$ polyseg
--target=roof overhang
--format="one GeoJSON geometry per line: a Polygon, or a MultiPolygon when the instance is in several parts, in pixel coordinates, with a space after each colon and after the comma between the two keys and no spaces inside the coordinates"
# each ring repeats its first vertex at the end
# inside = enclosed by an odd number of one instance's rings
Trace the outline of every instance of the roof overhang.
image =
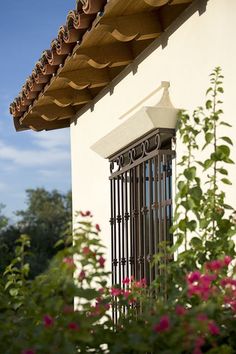
{"type": "Polygon", "coordinates": [[[55,129],[67,127],[83,106],[91,102],[100,91],[105,87],[128,65],[168,28],[173,21],[180,15],[193,0],[110,0],[107,4],[106,0],[82,0],[77,2],[77,9],[68,13],[66,25],[60,28],[57,39],[53,40],[50,50],[45,51],[35,67],[31,75],[27,80],[18,96],[11,105],[10,110],[14,120],[14,124],[17,131],[32,129],[37,131],[55,129]]]}

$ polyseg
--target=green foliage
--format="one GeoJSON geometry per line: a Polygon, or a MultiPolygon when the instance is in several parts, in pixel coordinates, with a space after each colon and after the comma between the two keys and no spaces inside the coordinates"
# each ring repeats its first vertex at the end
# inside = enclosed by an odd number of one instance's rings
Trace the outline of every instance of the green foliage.
{"type": "MultiPolygon", "coordinates": [[[[49,261],[56,252],[54,245],[65,233],[65,232],[70,226],[72,212],[71,211],[71,191],[66,194],[62,194],[55,190],[50,192],[42,188],[35,189],[30,189],[26,191],[27,197],[27,209],[16,212],[19,221],[14,225],[9,225],[1,230],[0,227],[0,273],[3,271],[14,255],[14,250],[15,242],[21,234],[28,234],[31,238],[31,252],[27,255],[27,259],[30,264],[30,277],[32,278],[44,271],[48,267],[49,261]]],[[[0,218],[0,226],[1,224],[1,216],[0,218]]]]}
{"type": "MultiPolygon", "coordinates": [[[[29,238],[23,234],[17,242],[15,255],[0,281],[0,344],[1,354],[67,354],[80,353],[127,354],[143,353],[170,354],[190,354],[215,353],[232,354],[236,352],[236,281],[235,248],[233,237],[236,233],[235,212],[230,216],[233,207],[225,204],[225,194],[220,188],[229,183],[227,165],[231,163],[230,152],[231,140],[227,137],[218,137],[218,128],[223,125],[228,126],[222,119],[221,101],[218,96],[223,93],[221,71],[217,67],[211,75],[211,86],[207,91],[207,99],[204,110],[201,106],[193,114],[192,118],[185,112],[180,113],[179,136],[187,149],[179,164],[181,170],[177,182],[176,208],[172,230],[177,240],[172,247],[163,243],[158,245],[160,251],[153,259],[158,264],[159,277],[148,287],[144,278],[138,282],[134,278],[124,279],[122,286],[108,287],[108,274],[104,268],[105,261],[99,235],[100,227],[92,224],[90,212],[80,213],[83,218],[73,236],[65,241],[57,239],[57,246],[64,245],[51,260],[49,269],[32,280],[28,280],[29,268],[29,238]],[[197,152],[204,150],[206,160],[196,161],[197,152]],[[117,323],[113,323],[111,315],[118,310],[117,323]],[[204,147],[198,145],[202,135],[204,139],[204,147]],[[74,298],[76,306],[74,311],[73,306],[74,298]]],[[[28,212],[21,214],[25,221],[24,228],[41,227],[40,221],[45,228],[43,202],[45,194],[40,194],[42,199],[37,200],[37,192],[33,197],[28,212]]],[[[51,220],[54,220],[54,210],[51,210],[51,220]]]]}
{"type": "Polygon", "coordinates": [[[235,225],[226,213],[226,209],[234,209],[225,203],[225,194],[221,189],[222,184],[232,185],[231,181],[227,178],[228,172],[226,166],[234,162],[230,159],[230,147],[232,143],[231,139],[227,136],[219,137],[217,133],[221,125],[228,126],[222,119],[223,112],[221,108],[222,102],[219,96],[223,93],[222,82],[223,77],[220,68],[216,68],[211,75],[211,86],[207,91],[207,100],[205,105],[205,109],[201,107],[194,111],[192,119],[186,112],[180,112],[178,133],[180,139],[185,145],[187,153],[183,155],[179,164],[181,171],[178,177],[174,224],[172,229],[176,236],[178,245],[183,245],[184,251],[179,258],[179,263],[186,271],[193,267],[226,254],[235,257],[235,249],[232,240],[232,236],[236,233],[235,225]],[[205,157],[201,161],[197,161],[196,157],[199,153],[199,142],[202,138],[205,142],[202,148],[204,152],[201,156],[205,157]],[[226,144],[222,145],[222,139],[226,144]],[[201,181],[205,181],[204,185],[201,181]]]}
{"type": "Polygon", "coordinates": [[[4,205],[0,203],[0,231],[7,226],[8,222],[8,220],[2,213],[3,208],[4,210],[4,205]]]}

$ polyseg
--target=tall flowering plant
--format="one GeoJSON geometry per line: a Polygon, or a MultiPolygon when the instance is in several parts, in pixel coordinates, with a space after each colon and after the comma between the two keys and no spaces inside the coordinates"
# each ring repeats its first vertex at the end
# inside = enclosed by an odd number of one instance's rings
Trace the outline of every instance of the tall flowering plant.
{"type": "Polygon", "coordinates": [[[172,230],[176,238],[174,245],[163,244],[158,247],[164,249],[154,259],[160,266],[163,257],[169,257],[170,262],[165,262],[159,277],[148,287],[145,279],[137,280],[132,277],[123,279],[122,286],[118,285],[109,286],[108,280],[109,274],[105,270],[106,259],[100,239],[100,225],[93,224],[90,211],[80,212],[80,222],[72,237],[63,242],[64,246],[53,259],[48,270],[33,280],[28,281],[29,266],[27,262],[30,240],[24,234],[18,241],[16,248],[16,256],[6,270],[0,284],[0,354],[71,354],[75,353],[132,354],[138,353],[177,354],[236,354],[236,276],[234,236],[236,232],[235,217],[231,207],[225,203],[225,195],[219,186],[231,183],[227,176],[228,172],[225,166],[234,162],[230,158],[230,146],[233,142],[226,136],[218,136],[219,127],[229,125],[221,119],[222,111],[219,95],[223,94],[221,69],[216,68],[211,76],[211,86],[207,91],[207,100],[204,108],[200,107],[191,116],[185,112],[181,112],[178,134],[187,149],[179,164],[181,171],[178,178],[175,215],[172,230]],[[203,134],[206,159],[199,162],[194,154],[200,150],[199,140],[203,134]],[[114,324],[112,316],[115,310],[118,314],[114,324]],[[201,183],[204,175],[206,184],[201,183]]]}

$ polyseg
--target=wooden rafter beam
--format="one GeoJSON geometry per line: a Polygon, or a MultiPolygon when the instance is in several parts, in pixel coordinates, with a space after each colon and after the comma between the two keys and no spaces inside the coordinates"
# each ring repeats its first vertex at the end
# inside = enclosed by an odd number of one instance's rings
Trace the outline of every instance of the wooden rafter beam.
{"type": "Polygon", "coordinates": [[[65,119],[50,121],[46,121],[40,116],[34,113],[33,113],[22,119],[14,118],[14,124],[16,131],[21,131],[29,129],[36,131],[48,130],[57,129],[68,127],[70,126],[70,119],[65,119]]]}
{"type": "Polygon", "coordinates": [[[106,86],[109,82],[110,81],[108,69],[103,69],[85,68],[87,69],[74,70],[76,71],[60,72],[59,77],[65,80],[70,87],[76,90],[82,90],[86,88],[90,88],[101,87],[106,86]]]}
{"type": "Polygon", "coordinates": [[[179,1],[179,2],[176,1],[170,4],[174,6],[164,6],[160,8],[159,13],[159,17],[162,24],[162,26],[164,30],[170,26],[173,22],[183,11],[186,7],[186,3],[180,3],[180,0],[179,1]]]}
{"type": "Polygon", "coordinates": [[[192,2],[192,0],[143,0],[144,2],[153,7],[159,7],[163,6],[167,4],[169,5],[184,4],[192,2]]]}
{"type": "Polygon", "coordinates": [[[100,28],[105,31],[110,33],[116,40],[123,42],[128,42],[134,40],[144,40],[157,38],[161,34],[162,30],[161,25],[158,19],[158,13],[156,11],[148,12],[129,15],[117,17],[101,18],[96,28],[100,28]]]}
{"type": "Polygon", "coordinates": [[[78,49],[74,56],[75,59],[82,60],[92,67],[97,69],[101,69],[107,67],[113,67],[124,66],[130,64],[134,59],[132,51],[132,47],[128,44],[122,43],[116,43],[107,45],[100,46],[96,46],[84,48],[80,47],[78,49]]]}
{"type": "Polygon", "coordinates": [[[48,98],[55,104],[60,107],[64,107],[80,105],[85,104],[92,100],[92,96],[88,90],[83,90],[79,91],[79,92],[69,87],[67,87],[63,89],[53,90],[45,92],[44,96],[48,98]]]}
{"type": "MultiPolygon", "coordinates": [[[[28,115],[29,119],[31,114],[35,114],[39,116],[43,119],[47,121],[50,121],[60,119],[70,118],[74,116],[76,112],[71,106],[62,108],[54,104],[49,104],[51,105],[45,105],[35,106],[28,115]]],[[[21,123],[25,124],[24,119],[21,123]]]]}

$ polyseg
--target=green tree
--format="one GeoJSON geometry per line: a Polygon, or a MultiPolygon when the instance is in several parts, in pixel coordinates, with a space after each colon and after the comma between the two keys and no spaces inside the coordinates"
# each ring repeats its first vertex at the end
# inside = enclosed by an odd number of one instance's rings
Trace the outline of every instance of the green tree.
{"type": "Polygon", "coordinates": [[[8,222],[8,221],[7,217],[2,214],[2,210],[3,210],[5,206],[4,205],[0,203],[0,233],[2,229],[7,226],[8,222]]]}
{"type": "MultiPolygon", "coordinates": [[[[49,261],[56,252],[54,245],[63,235],[68,227],[72,217],[71,204],[71,192],[63,194],[56,190],[48,191],[43,188],[38,188],[36,189],[30,189],[26,190],[27,200],[26,199],[27,206],[25,210],[17,211],[18,221],[15,225],[10,225],[1,229],[0,227],[0,273],[5,268],[12,258],[14,254],[15,242],[21,234],[26,234],[30,236],[32,245],[30,254],[28,256],[28,261],[30,264],[30,277],[33,278],[47,268],[49,261]]],[[[3,222],[5,219],[0,213],[0,226],[2,225],[7,226],[3,222]]]]}
{"type": "Polygon", "coordinates": [[[33,277],[43,271],[48,266],[48,262],[55,253],[55,248],[54,246],[60,237],[62,237],[71,221],[72,214],[71,207],[71,192],[63,194],[56,190],[48,191],[43,188],[39,188],[35,189],[30,189],[26,190],[27,198],[27,206],[26,210],[17,211],[16,214],[19,218],[18,227],[22,235],[23,234],[28,234],[31,238],[32,251],[29,257],[29,262],[31,266],[31,276],[33,277]]]}

